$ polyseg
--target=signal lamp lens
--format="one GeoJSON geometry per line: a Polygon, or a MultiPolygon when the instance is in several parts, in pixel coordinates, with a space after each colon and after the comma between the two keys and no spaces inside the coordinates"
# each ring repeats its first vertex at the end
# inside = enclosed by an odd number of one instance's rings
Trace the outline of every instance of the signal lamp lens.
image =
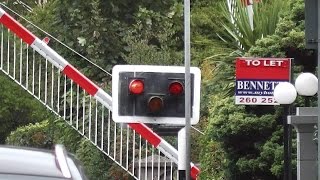
{"type": "Polygon", "coordinates": [[[169,86],[169,93],[172,95],[181,95],[183,93],[184,89],[183,84],[181,82],[175,81],[176,82],[172,82],[169,86]]]}
{"type": "Polygon", "coordinates": [[[155,113],[159,112],[162,109],[163,105],[163,99],[161,97],[157,96],[154,96],[150,98],[148,102],[148,107],[150,111],[150,112],[155,113]]]}
{"type": "Polygon", "coordinates": [[[138,79],[135,79],[131,81],[129,85],[129,90],[131,94],[136,94],[134,95],[142,94],[144,90],[144,82],[142,80],[138,79]]]}

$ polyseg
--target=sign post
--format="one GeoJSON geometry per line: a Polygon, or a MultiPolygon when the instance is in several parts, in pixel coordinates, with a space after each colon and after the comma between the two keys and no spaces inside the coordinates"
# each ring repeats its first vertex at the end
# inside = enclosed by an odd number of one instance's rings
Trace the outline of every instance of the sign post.
{"type": "MultiPolygon", "coordinates": [[[[236,104],[249,105],[280,105],[276,101],[274,97],[274,90],[277,84],[281,82],[290,82],[291,74],[291,58],[236,58],[236,87],[235,94],[236,104]]],[[[291,175],[290,171],[291,151],[291,127],[287,124],[286,120],[289,113],[289,106],[286,106],[284,114],[283,123],[284,159],[284,179],[286,180],[290,179],[291,175]]]]}

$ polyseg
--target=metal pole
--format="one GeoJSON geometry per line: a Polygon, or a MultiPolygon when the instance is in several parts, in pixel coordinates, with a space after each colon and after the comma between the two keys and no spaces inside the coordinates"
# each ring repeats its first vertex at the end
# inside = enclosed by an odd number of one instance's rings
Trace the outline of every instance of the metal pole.
{"type": "Polygon", "coordinates": [[[290,106],[287,108],[289,108],[287,118],[286,116],[286,120],[288,127],[288,179],[291,180],[292,180],[292,164],[291,166],[292,160],[292,126],[290,123],[289,125],[287,121],[288,117],[287,119],[288,115],[292,114],[291,113],[290,110],[290,106]]]}
{"type": "Polygon", "coordinates": [[[190,120],[191,104],[191,98],[190,77],[190,55],[191,57],[190,48],[191,47],[190,40],[190,0],[184,0],[184,40],[185,52],[184,56],[185,60],[185,120],[186,118],[185,130],[186,138],[185,136],[186,142],[186,155],[185,159],[186,175],[186,180],[190,180],[190,174],[191,176],[190,169],[190,132],[191,124],[190,120]]]}
{"type": "MultiPolygon", "coordinates": [[[[288,123],[288,116],[291,115],[291,108],[292,108],[291,104],[288,104],[286,105],[285,106],[284,112],[285,116],[285,121],[287,128],[287,143],[287,156],[286,154],[287,160],[287,178],[288,180],[292,180],[292,168],[291,164],[292,160],[292,125],[288,123]]],[[[293,59],[290,59],[290,83],[293,83],[293,70],[294,64],[293,59]]]]}
{"type": "Polygon", "coordinates": [[[318,163],[317,168],[318,176],[317,176],[319,180],[320,174],[320,167],[319,163],[320,157],[320,142],[319,144],[320,136],[319,130],[320,124],[320,90],[320,82],[319,84],[320,76],[320,69],[319,71],[320,65],[320,39],[319,41],[320,35],[320,4],[320,0],[318,0],[317,3],[317,18],[317,32],[317,57],[318,75],[318,109],[318,119],[317,123],[318,131],[317,135],[318,143],[318,157],[317,155],[318,163]]]}
{"type": "Polygon", "coordinates": [[[283,133],[284,151],[284,180],[289,180],[289,125],[287,123],[288,109],[288,105],[284,105],[283,122],[283,133]]]}
{"type": "Polygon", "coordinates": [[[178,162],[179,180],[185,180],[186,178],[186,163],[185,165],[186,159],[185,161],[186,155],[186,135],[185,128],[182,128],[178,133],[178,162]]]}

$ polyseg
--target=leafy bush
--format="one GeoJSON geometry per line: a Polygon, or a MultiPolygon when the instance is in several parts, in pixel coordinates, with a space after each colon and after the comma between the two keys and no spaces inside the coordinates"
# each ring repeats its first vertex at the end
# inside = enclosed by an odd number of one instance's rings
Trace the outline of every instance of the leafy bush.
{"type": "Polygon", "coordinates": [[[125,180],[127,179],[131,179],[131,178],[128,174],[124,173],[122,169],[110,159],[105,155],[87,139],[83,139],[80,144],[78,150],[76,151],[76,155],[83,164],[85,168],[86,172],[87,175],[89,179],[102,180],[116,180],[121,179],[125,180]]]}
{"type": "Polygon", "coordinates": [[[23,146],[39,148],[51,148],[52,144],[52,140],[49,134],[48,135],[49,127],[48,129],[49,122],[50,121],[46,120],[39,123],[31,124],[24,126],[22,126],[18,128],[9,135],[6,140],[6,144],[18,146],[23,146]]]}
{"type": "Polygon", "coordinates": [[[86,173],[89,179],[94,179],[99,180],[110,179],[108,175],[108,171],[110,164],[110,160],[105,157],[103,153],[96,148],[89,140],[82,140],[77,151],[76,150],[76,155],[85,167],[86,173]]]}
{"type": "Polygon", "coordinates": [[[22,126],[26,125],[30,123],[39,122],[48,117],[49,115],[48,111],[43,107],[41,103],[36,100],[30,95],[27,93],[11,80],[0,73],[0,105],[1,103],[0,110],[0,144],[3,144],[5,142],[5,138],[9,135],[11,131],[15,130],[18,126],[22,126]]]}

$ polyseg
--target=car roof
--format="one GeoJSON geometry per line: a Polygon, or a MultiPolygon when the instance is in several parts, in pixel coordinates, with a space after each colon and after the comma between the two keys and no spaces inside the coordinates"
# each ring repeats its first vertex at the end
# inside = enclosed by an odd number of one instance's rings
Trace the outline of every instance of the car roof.
{"type": "MultiPolygon", "coordinates": [[[[43,150],[31,148],[27,148],[8,146],[0,146],[0,173],[7,174],[20,174],[36,176],[58,177],[64,179],[68,179],[64,173],[63,174],[63,169],[58,161],[55,151],[43,150]]],[[[78,169],[76,165],[70,157],[65,155],[64,160],[66,160],[67,164],[69,170],[72,175],[72,179],[82,179],[78,169]]]]}

